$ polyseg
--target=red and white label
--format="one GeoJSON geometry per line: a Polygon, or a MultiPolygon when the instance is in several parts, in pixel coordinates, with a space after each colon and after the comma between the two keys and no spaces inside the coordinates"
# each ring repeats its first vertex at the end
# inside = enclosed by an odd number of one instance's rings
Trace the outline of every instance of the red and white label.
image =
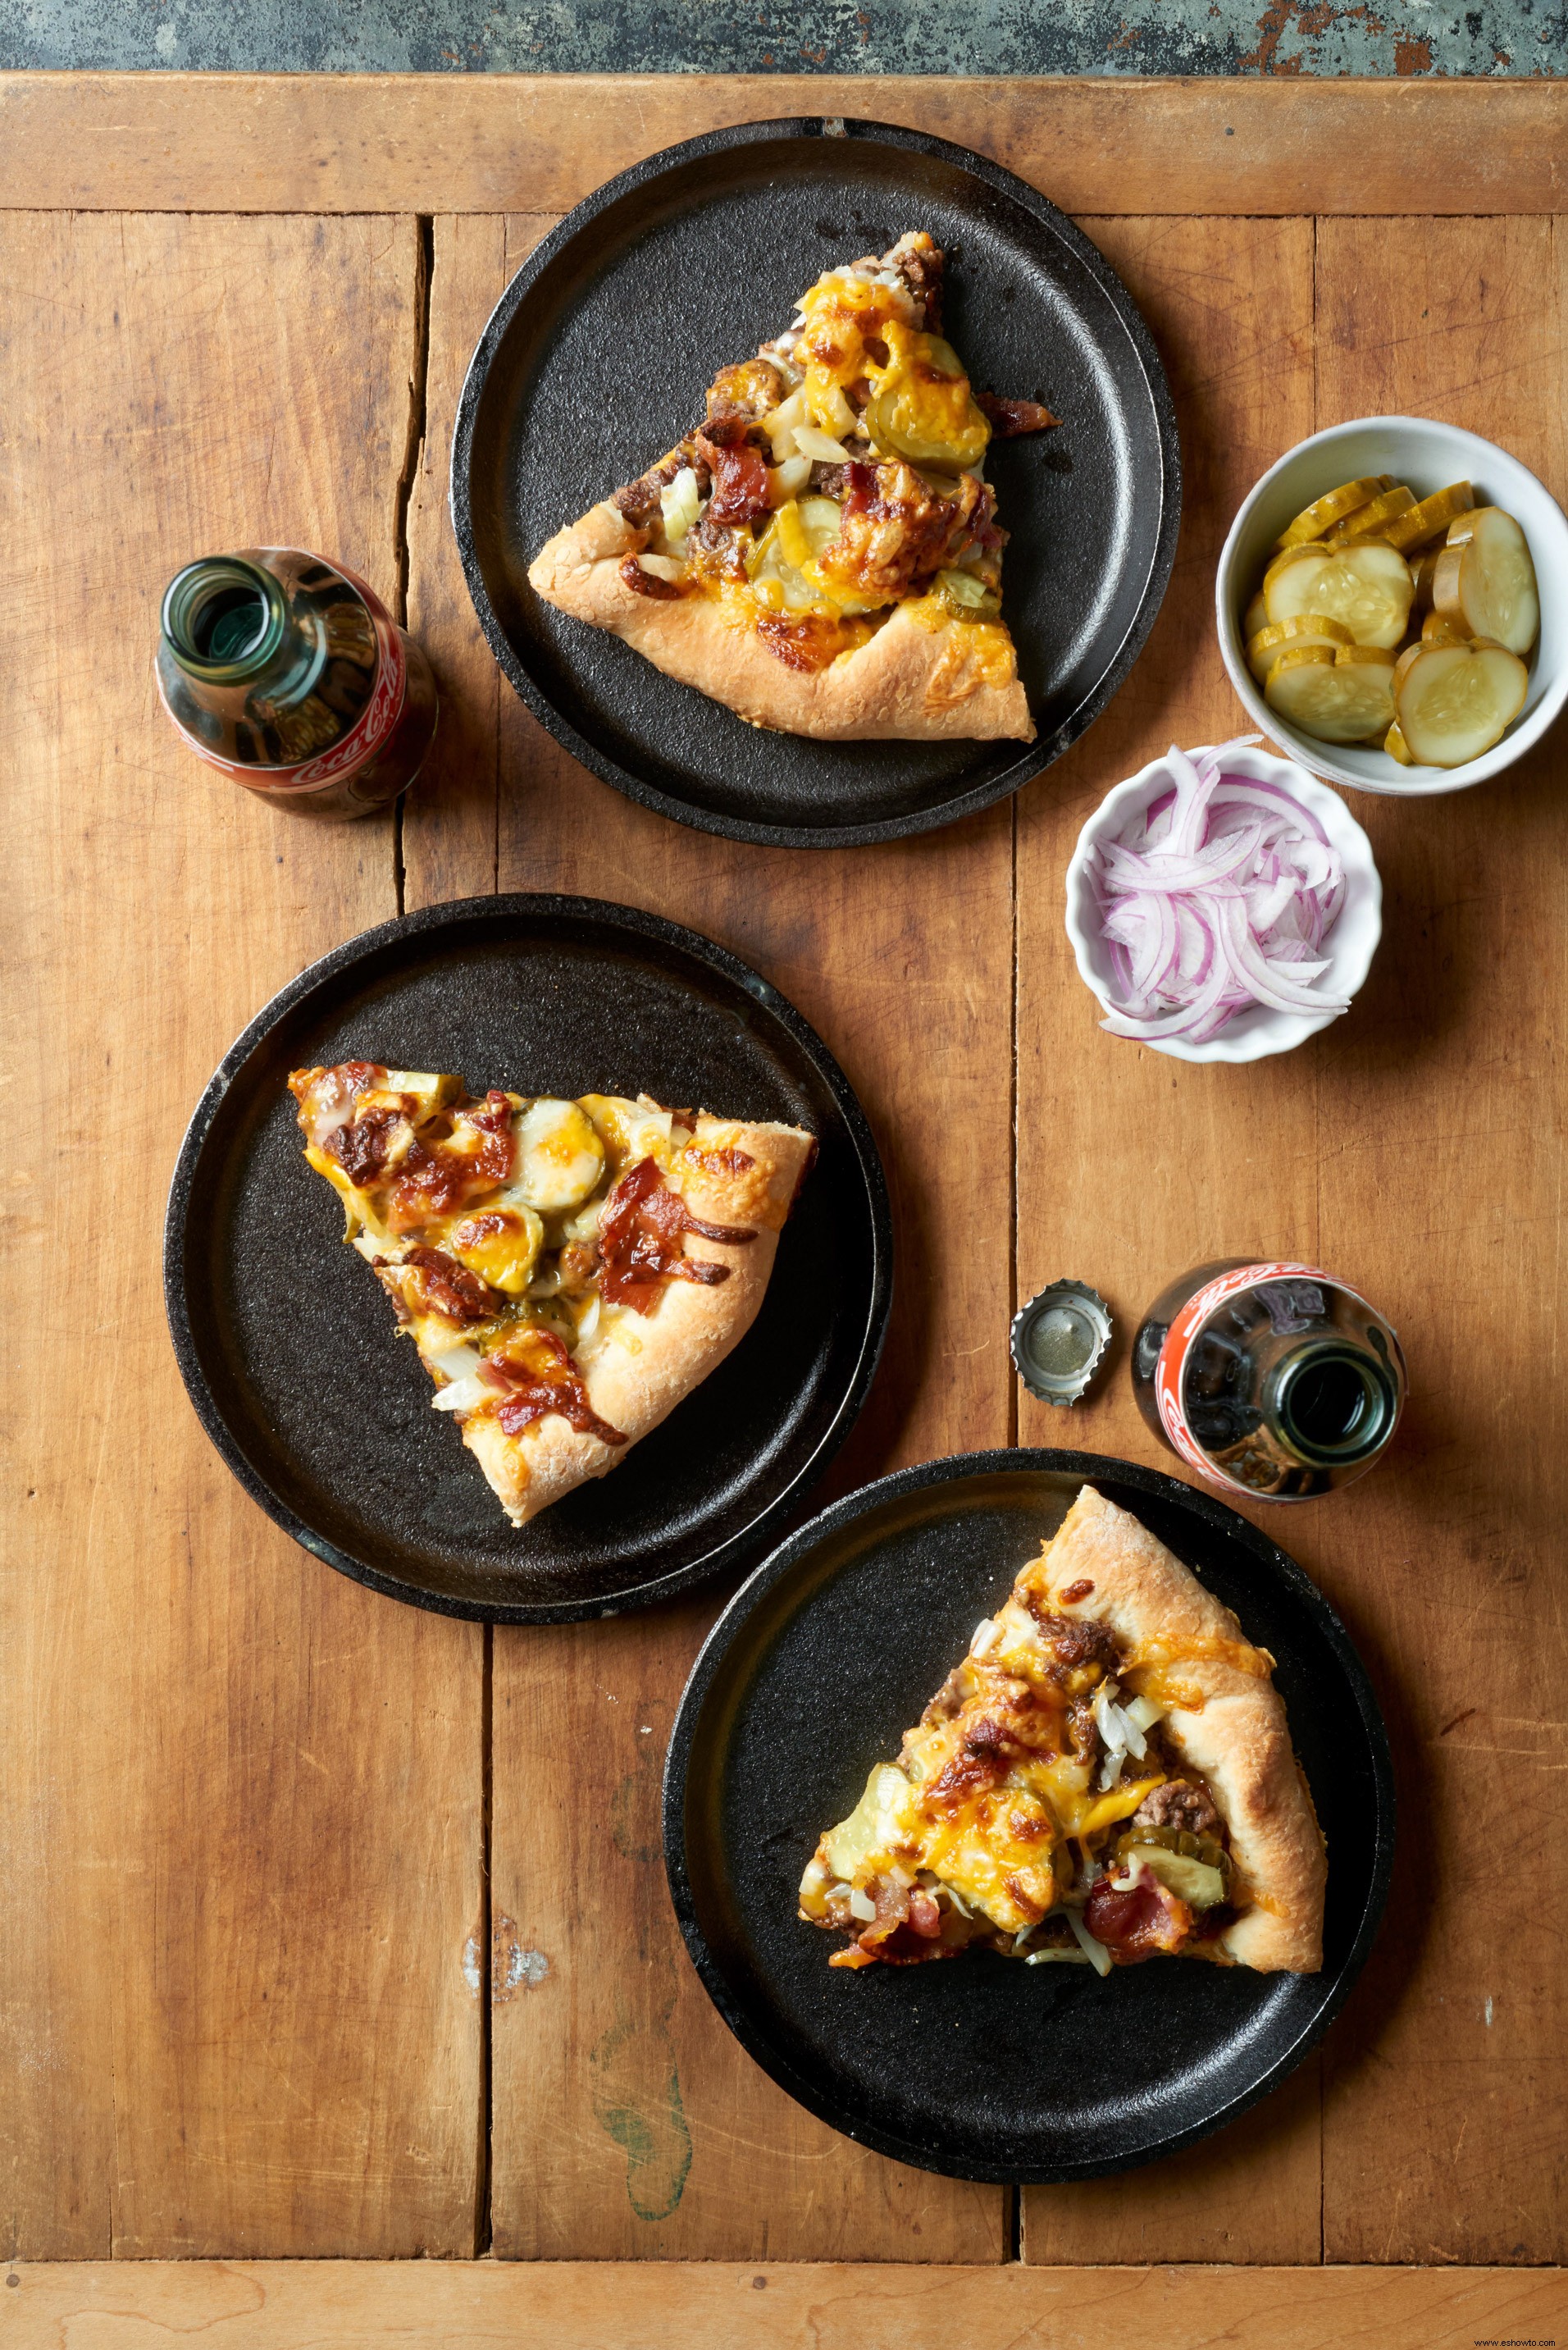
{"type": "Polygon", "coordinates": [[[1174,1449],[1188,1465],[1209,1480],[1236,1492],[1254,1496],[1253,1490],[1233,1477],[1201,1449],[1186,1419],[1182,1398],[1185,1370],[1190,1349],[1200,1331],[1218,1309],[1243,1292],[1281,1279],[1304,1279],[1345,1291],[1347,1285],[1308,1264],[1292,1262],[1272,1262],[1241,1266],[1220,1274],[1195,1293],[1179,1310],[1169,1326],[1157,1362],[1153,1385],[1160,1420],[1174,1449]]]}
{"type": "MultiPolygon", "coordinates": [[[[179,728],[189,748],[205,764],[255,791],[308,792],[367,763],[391,734],[402,712],[407,683],[407,664],[401,632],[372,589],[340,562],[329,567],[355,588],[364,601],[374,626],[378,650],[377,671],[370,698],[353,728],[327,752],[292,765],[263,766],[231,762],[200,743],[182,727],[179,728]]],[[[158,675],[159,695],[168,712],[161,677],[158,675]]]]}

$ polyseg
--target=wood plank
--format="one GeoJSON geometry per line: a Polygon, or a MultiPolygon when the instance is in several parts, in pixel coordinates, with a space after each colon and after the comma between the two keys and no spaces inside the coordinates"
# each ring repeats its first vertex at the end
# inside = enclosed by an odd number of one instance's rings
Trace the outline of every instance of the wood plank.
{"type": "Polygon", "coordinates": [[[176,742],[153,697],[151,659],[162,582],[190,555],[263,536],[342,553],[389,595],[397,581],[397,496],[415,349],[415,233],[410,221],[120,220],[16,216],[7,228],[0,528],[13,555],[0,595],[5,644],[10,907],[7,1305],[12,1330],[31,1330],[66,1282],[92,1294],[52,1318],[47,1387],[36,1347],[10,1349],[0,1773],[5,1787],[5,2213],[15,2250],[64,2255],[466,2251],[473,2246],[479,2033],[462,1955],[478,1912],[479,1633],[369,1596],[293,1546],[242,1494],[194,1422],[163,1327],[159,1257],[164,1191],[186,1117],[222,1052],[258,1006],[308,960],[395,906],[390,821],[340,827],[280,815],[205,772],[176,742]]]}
{"type": "MultiPolygon", "coordinates": [[[[1568,964],[1562,916],[1568,869],[1562,821],[1568,748],[1562,730],[1491,787],[1411,804],[1358,799],[1386,881],[1385,944],[1358,1017],[1347,1024],[1324,1092],[1322,1249],[1381,1302],[1408,1344],[1414,1392],[1407,1433],[1324,1543],[1324,1581],[1372,1658],[1393,1727],[1402,1838],[1388,1923],[1361,1996],[1325,2051],[1324,2238],[1330,2260],[1544,2260],[1561,2256],[1567,2210],[1559,2085],[1568,2055],[1568,1984],[1537,1887],[1559,1879],[1568,1857],[1562,1786],[1563,1692],[1568,1670],[1560,1590],[1568,1465],[1568,1414],[1554,1366],[1563,1340],[1561,1223],[1564,1170],[1561,1055],[1568,964]]],[[[1490,224],[1408,222],[1321,224],[1317,256],[1320,411],[1324,419],[1382,411],[1440,416],[1494,439],[1568,496],[1568,437],[1560,390],[1568,324],[1568,255],[1546,221],[1490,224]],[[1376,268],[1376,304],[1356,297],[1376,268]]]]}
{"type": "MultiPolygon", "coordinates": [[[[1189,1068],[1104,1035],[1063,931],[1063,876],[1080,827],[1108,787],[1168,745],[1224,740],[1241,721],[1213,640],[1213,565],[1231,513],[1258,473],[1312,427],[1312,223],[1087,220],[1085,224],[1133,290],[1161,347],[1177,403],[1185,467],[1184,521],[1173,580],[1147,650],[1105,718],[1019,802],[1019,1296],[1066,1274],[1089,1279],[1110,1302],[1120,1328],[1113,1366],[1089,1400],[1068,1415],[1020,1394],[1019,1440],[1174,1465],[1149,1437],[1131,1400],[1126,1345],[1150,1293],[1184,1266],[1253,1247],[1313,1253],[1316,1240],[1318,1127],[1314,1049],[1251,1068],[1189,1068]]],[[[1024,2190],[1024,2257],[1117,2262],[1158,2259],[1315,2262],[1319,2257],[1318,2082],[1311,2063],[1291,2089],[1199,2151],[1117,2179],[1024,2190]]]]}
{"type": "Polygon", "coordinates": [[[192,2339],[248,2350],[378,2349],[392,2340],[410,2350],[547,2340],[555,2350],[634,2350],[679,2342],[697,2350],[950,2350],[951,2344],[1002,2344],[1021,2350],[1207,2350],[1218,2341],[1280,2350],[1472,2350],[1478,2340],[1552,2341],[1568,2311],[1563,2271],[1506,2269],[1231,2269],[1199,2266],[1112,2269],[767,2266],[725,2263],[254,2262],[240,2264],[76,2263],[14,2269],[0,2292],[0,2334],[18,2350],[90,2343],[93,2350],[151,2350],[192,2339]]]}
{"type": "Polygon", "coordinates": [[[563,212],[633,161],[718,125],[800,115],[892,120],[971,147],[1011,166],[1073,213],[1253,214],[1552,212],[1564,199],[1568,92],[1552,79],[992,78],[801,76],[275,76],[109,73],[0,75],[0,206],[292,212],[563,212]]]}
{"type": "MultiPolygon", "coordinates": [[[[445,458],[461,375],[483,319],[539,224],[437,221],[431,339],[430,435],[410,526],[410,608],[452,691],[472,692],[455,759],[464,777],[447,823],[447,768],[410,805],[404,837],[410,899],[499,887],[573,889],[648,907],[717,937],[766,972],[826,1034],[864,1100],[889,1168],[900,1249],[895,1326],[876,1396],[832,1482],[837,1491],[898,1463],[1008,1438],[1004,1302],[1008,1294],[1012,823],[1007,808],[921,842],[839,854],[761,850],[689,831],[621,799],[556,749],[497,678],[467,603],[445,515],[445,458]],[[965,1247],[944,1251],[937,1235],[962,1224],[965,1247]]],[[[504,1965],[520,1986],[493,2013],[493,2222],[496,2251],[521,2256],[1000,2258],[1002,2193],[924,2176],[864,2152],[812,2120],[763,2078],[718,2021],[687,1961],[669,1908],[657,1839],[658,1779],[676,1699],[715,1601],[614,1622],[495,1636],[493,1897],[505,1936],[548,1965],[504,1965]],[[538,1802],[566,1752],[574,1757],[571,1807],[538,1802]]]]}

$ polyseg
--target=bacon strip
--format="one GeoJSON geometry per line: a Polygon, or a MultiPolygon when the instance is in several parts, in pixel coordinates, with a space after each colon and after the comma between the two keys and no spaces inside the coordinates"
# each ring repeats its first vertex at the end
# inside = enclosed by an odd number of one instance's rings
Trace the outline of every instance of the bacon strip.
{"type": "Polygon", "coordinates": [[[573,1428],[615,1447],[626,1444],[629,1438],[599,1417],[590,1406],[583,1379],[564,1344],[554,1333],[535,1327],[527,1335],[536,1360],[527,1366],[504,1357],[491,1357],[482,1365],[479,1375],[484,1383],[502,1391],[504,1399],[496,1409],[496,1418],[507,1434],[516,1435],[534,1421],[554,1412],[565,1418],[573,1428]]]}
{"type": "Polygon", "coordinates": [[[1189,1937],[1192,1924],[1192,1910],[1165,1887],[1150,1878],[1130,1887],[1116,1887],[1108,1877],[1100,1877],[1092,1887],[1085,1906],[1084,1919],[1088,1930],[1124,1964],[1140,1962],[1158,1951],[1177,1952],[1189,1937]]]}
{"type": "Polygon", "coordinates": [[[493,1318],[506,1302],[476,1274],[442,1250],[421,1244],[408,1250],[400,1261],[377,1257],[372,1262],[376,1269],[414,1268],[426,1309],[459,1326],[476,1324],[493,1318]]]}
{"type": "Polygon", "coordinates": [[[681,1198],[664,1184],[656,1160],[649,1155],[628,1170],[609,1195],[600,1218],[598,1242],[601,1262],[601,1294],[607,1302],[645,1311],[664,1281],[677,1277],[712,1286],[729,1277],[730,1267],[684,1256],[681,1236],[689,1231],[723,1245],[745,1245],[756,1238],[754,1229],[715,1226],[693,1217],[681,1198]]]}
{"type": "Polygon", "coordinates": [[[715,446],[711,433],[700,437],[699,445],[713,468],[713,490],[706,519],[717,525],[731,525],[748,521],[768,511],[769,470],[762,452],[749,443],[726,447],[715,446]]]}
{"type": "Polygon", "coordinates": [[[975,395],[976,403],[992,425],[993,438],[1005,439],[1023,436],[1056,426],[1061,421],[1041,403],[1024,400],[1015,400],[982,392],[975,395]]]}

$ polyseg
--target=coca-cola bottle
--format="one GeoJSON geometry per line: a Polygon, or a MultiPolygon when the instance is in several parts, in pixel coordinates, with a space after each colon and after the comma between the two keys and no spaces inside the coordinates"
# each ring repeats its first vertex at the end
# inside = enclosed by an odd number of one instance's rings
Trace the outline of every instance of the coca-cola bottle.
{"type": "Polygon", "coordinates": [[[163,705],[191,748],[210,765],[276,803],[318,814],[352,817],[385,806],[415,779],[434,734],[438,712],[437,690],[426,657],[365,583],[340,565],[296,549],[261,548],[199,559],[180,571],[164,594],[156,671],[163,705]]]}
{"type": "Polygon", "coordinates": [[[1388,1447],[1403,1408],[1407,1378],[1395,1331],[1356,1292],[1310,1265],[1236,1259],[1204,1264],[1170,1284],[1149,1308],[1135,1337],[1130,1365],[1137,1400],[1149,1428],[1193,1470],[1227,1491],[1262,1500],[1299,1501],[1335,1489],[1366,1472],[1388,1447]]]}

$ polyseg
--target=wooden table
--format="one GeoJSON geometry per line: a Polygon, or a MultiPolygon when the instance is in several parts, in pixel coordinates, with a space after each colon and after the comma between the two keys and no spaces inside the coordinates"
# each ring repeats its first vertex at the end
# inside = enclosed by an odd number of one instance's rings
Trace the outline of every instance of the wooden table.
{"type": "Polygon", "coordinates": [[[1563,1512],[1568,1472],[1561,1328],[1565,758],[1562,733],[1495,785],[1443,800],[1358,800],[1386,886],[1385,945],[1353,1014],[1295,1055],[1249,1069],[1184,1067],[1101,1034],[1061,929],[1064,859],[1102,791],[1161,748],[1236,731],[1210,616],[1213,558],[1236,503],[1270,460],[1320,424],[1374,411],[1438,414],[1497,438],[1564,494],[1568,109],[1556,85],[213,79],[159,76],[0,82],[5,328],[3,459],[11,1324],[4,1640],[5,2275],[0,2338],[32,2345],[472,2343],[782,2345],[1456,2345],[1559,2331],[1562,2258],[1563,1512]],[[305,962],[400,907],[528,887],[586,891],[649,907],[718,937],[774,979],[831,1041],[878,1130],[898,1223],[898,1305],[883,1374],[832,1490],[911,1461],[1018,1440],[1158,1460],[1118,1372],[1070,1424],[1018,1394],[1005,1347],[1012,1302],[1064,1271],[1091,1276],[1127,1325],[1160,1279],[1221,1253],[1303,1253],[1364,1285],[1407,1339],[1415,1399],[1397,1451],[1370,1480],[1281,1532],[1350,1624],[1380,1690],[1400,1772],[1401,1856],[1379,1948],[1323,2052],[1243,2122],[1181,2158],[1104,2182],[1008,2194],[907,2170],[836,2137],[760,2075],[715,2017],[679,1945],[657,1844],[660,1754],[687,1667],[722,1594],[614,1622],[491,1634],[372,1597],[296,1548],[247,1503],[197,1428],[175,1373],[159,1299],[161,1202],[186,1115],[232,1035],[305,962]],[[760,852],[664,824],[586,776],[532,724],[492,664],[466,598],[446,514],[446,457],[462,368],[487,311],[551,219],[632,158],[719,121],[801,111],[876,112],[981,147],[1073,209],[1144,306],[1174,381],[1188,500],[1176,575],[1151,643],[1107,716],[1016,803],[912,843],[833,854],[760,852]],[[192,554],[265,538],[342,554],[407,612],[446,693],[437,768],[397,819],[311,827],[206,777],[157,710],[150,665],[161,587],[192,554]]]}

